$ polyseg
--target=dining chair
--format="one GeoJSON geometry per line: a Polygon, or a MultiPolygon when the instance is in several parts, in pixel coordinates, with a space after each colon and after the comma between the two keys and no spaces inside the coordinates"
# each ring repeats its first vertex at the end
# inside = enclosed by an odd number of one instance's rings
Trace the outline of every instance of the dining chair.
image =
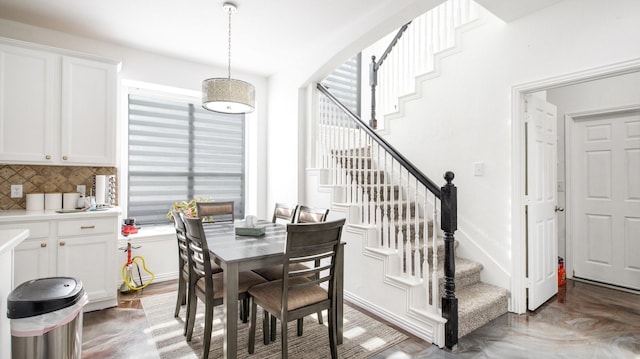
{"type": "MultiPolygon", "coordinates": [[[[188,254],[186,233],[186,229],[182,218],[179,211],[172,210],[171,213],[174,220],[174,227],[176,232],[178,251],[178,291],[175,310],[174,317],[178,317],[181,306],[186,304],[187,287],[189,279],[188,254]]],[[[188,314],[185,317],[185,335],[186,333],[186,326],[188,314]]]]}
{"type": "MultiPolygon", "coordinates": [[[[316,223],[325,222],[329,213],[329,209],[321,208],[314,208],[303,205],[298,205],[296,210],[292,216],[293,223],[316,223]]],[[[282,279],[282,264],[263,268],[253,270],[269,281],[282,279]]],[[[271,321],[270,340],[273,341],[276,339],[275,329],[276,325],[275,316],[271,321]]],[[[303,320],[301,319],[297,323],[298,330],[298,334],[302,336],[303,330],[303,320]]],[[[296,263],[295,266],[297,270],[303,270],[308,269],[306,265],[302,263],[296,263]]],[[[323,324],[322,312],[318,310],[317,317],[318,323],[323,324]]],[[[264,343],[268,342],[265,331],[264,343]]],[[[274,218],[276,218],[277,205],[274,214],[274,218]]],[[[316,261],[315,266],[320,265],[316,261]]]]}
{"type": "Polygon", "coordinates": [[[297,212],[296,216],[295,223],[317,223],[326,221],[330,209],[320,208],[312,208],[304,205],[300,205],[297,212]]]}
{"type": "Polygon", "coordinates": [[[197,216],[201,218],[205,222],[234,222],[234,201],[222,201],[220,202],[196,202],[196,210],[197,216]]]}
{"type": "MultiPolygon", "coordinates": [[[[300,320],[306,316],[326,309],[328,313],[328,326],[331,357],[337,359],[337,327],[336,292],[337,286],[335,272],[337,254],[345,219],[341,219],[333,221],[318,223],[288,224],[283,264],[282,279],[252,286],[249,290],[251,304],[250,325],[248,343],[248,350],[251,355],[255,350],[256,313],[258,304],[267,312],[281,321],[281,335],[282,359],[288,358],[288,340],[287,325],[289,321],[300,320]],[[321,266],[307,267],[305,271],[296,270],[294,264],[310,261],[321,261],[321,266]],[[323,288],[320,284],[326,282],[328,289],[323,288]]],[[[265,316],[263,325],[266,326],[267,316],[265,316]]]]}
{"type": "Polygon", "coordinates": [[[299,205],[295,205],[283,203],[276,203],[275,206],[272,219],[272,223],[292,223],[295,217],[299,205]]]}
{"type": "MultiPolygon", "coordinates": [[[[198,298],[205,304],[203,359],[208,357],[211,341],[214,306],[223,305],[224,278],[222,272],[213,273],[211,267],[211,258],[201,219],[197,218],[184,218],[189,255],[189,287],[187,310],[189,314],[187,333],[187,341],[191,341],[195,321],[195,317],[198,298]]],[[[238,297],[241,301],[249,298],[248,289],[253,286],[267,281],[263,278],[250,271],[239,272],[238,281],[238,297]]]]}
{"type": "MultiPolygon", "coordinates": [[[[188,241],[186,235],[186,229],[183,218],[184,214],[179,211],[172,210],[171,212],[174,222],[174,227],[176,232],[178,251],[178,267],[179,271],[178,284],[178,292],[174,317],[178,318],[181,305],[186,305],[186,300],[189,282],[189,271],[188,260],[189,256],[188,251],[188,241]]],[[[211,269],[212,273],[222,272],[222,269],[211,259],[211,269]]],[[[184,334],[186,336],[189,312],[187,307],[185,318],[184,334]]]]}

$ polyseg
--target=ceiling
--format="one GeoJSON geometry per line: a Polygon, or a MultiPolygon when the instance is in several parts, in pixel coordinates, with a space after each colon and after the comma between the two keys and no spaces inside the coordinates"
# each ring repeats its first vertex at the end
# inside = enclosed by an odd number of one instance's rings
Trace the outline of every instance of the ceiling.
{"type": "MultiPolygon", "coordinates": [[[[0,0],[0,18],[11,20],[128,47],[202,63],[227,67],[227,42],[228,18],[222,7],[223,0],[111,0],[107,1],[75,0],[0,0]]],[[[241,0],[235,2],[239,10],[232,17],[232,42],[231,55],[232,69],[264,76],[268,76],[296,63],[296,56],[313,53],[312,49],[323,46],[340,37],[363,18],[380,15],[386,8],[392,9],[413,0],[241,0]]],[[[510,20],[560,0],[480,0],[488,3],[503,14],[496,14],[510,20]]]]}

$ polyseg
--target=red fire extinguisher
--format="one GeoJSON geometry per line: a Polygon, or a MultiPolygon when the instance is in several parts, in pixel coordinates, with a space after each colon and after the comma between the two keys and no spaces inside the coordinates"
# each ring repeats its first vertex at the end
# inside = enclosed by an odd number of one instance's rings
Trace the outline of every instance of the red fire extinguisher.
{"type": "Polygon", "coordinates": [[[558,257],[558,286],[560,287],[565,285],[566,283],[566,273],[564,263],[564,261],[562,257],[558,257]]]}

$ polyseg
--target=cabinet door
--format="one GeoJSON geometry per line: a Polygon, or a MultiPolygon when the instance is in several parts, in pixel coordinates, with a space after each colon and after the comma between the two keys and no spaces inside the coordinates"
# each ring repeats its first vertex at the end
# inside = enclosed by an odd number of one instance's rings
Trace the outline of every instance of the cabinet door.
{"type": "Polygon", "coordinates": [[[14,265],[13,288],[29,280],[40,278],[50,277],[51,252],[56,250],[50,246],[47,238],[39,238],[35,239],[28,239],[14,248],[14,265]]]}
{"type": "Polygon", "coordinates": [[[40,51],[4,45],[0,45],[0,161],[14,163],[51,163],[58,159],[57,147],[53,144],[58,140],[56,124],[58,123],[60,99],[56,84],[59,84],[59,56],[40,51]]]}
{"type": "Polygon", "coordinates": [[[62,81],[61,156],[62,164],[107,165],[115,165],[116,153],[116,92],[117,72],[116,65],[65,56],[62,60],[62,81]]]}
{"type": "Polygon", "coordinates": [[[90,302],[114,298],[117,294],[115,273],[113,269],[115,266],[115,239],[113,234],[106,235],[65,238],[58,238],[58,253],[57,274],[60,276],[67,276],[77,278],[81,280],[90,302]]]}

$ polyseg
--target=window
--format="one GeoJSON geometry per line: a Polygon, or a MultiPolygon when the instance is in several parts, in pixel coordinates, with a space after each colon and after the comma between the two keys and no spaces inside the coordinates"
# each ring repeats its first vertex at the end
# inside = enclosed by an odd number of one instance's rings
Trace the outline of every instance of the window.
{"type": "Polygon", "coordinates": [[[245,115],[215,113],[203,109],[197,99],[169,98],[157,95],[129,94],[128,99],[128,184],[127,215],[136,219],[138,224],[151,224],[170,223],[166,215],[173,202],[202,197],[220,201],[233,200],[235,204],[236,217],[244,218],[245,186],[245,115]]]}
{"type": "Polygon", "coordinates": [[[361,88],[361,54],[359,53],[341,65],[325,78],[322,82],[336,98],[355,114],[360,116],[361,100],[360,94],[361,88]]]}

